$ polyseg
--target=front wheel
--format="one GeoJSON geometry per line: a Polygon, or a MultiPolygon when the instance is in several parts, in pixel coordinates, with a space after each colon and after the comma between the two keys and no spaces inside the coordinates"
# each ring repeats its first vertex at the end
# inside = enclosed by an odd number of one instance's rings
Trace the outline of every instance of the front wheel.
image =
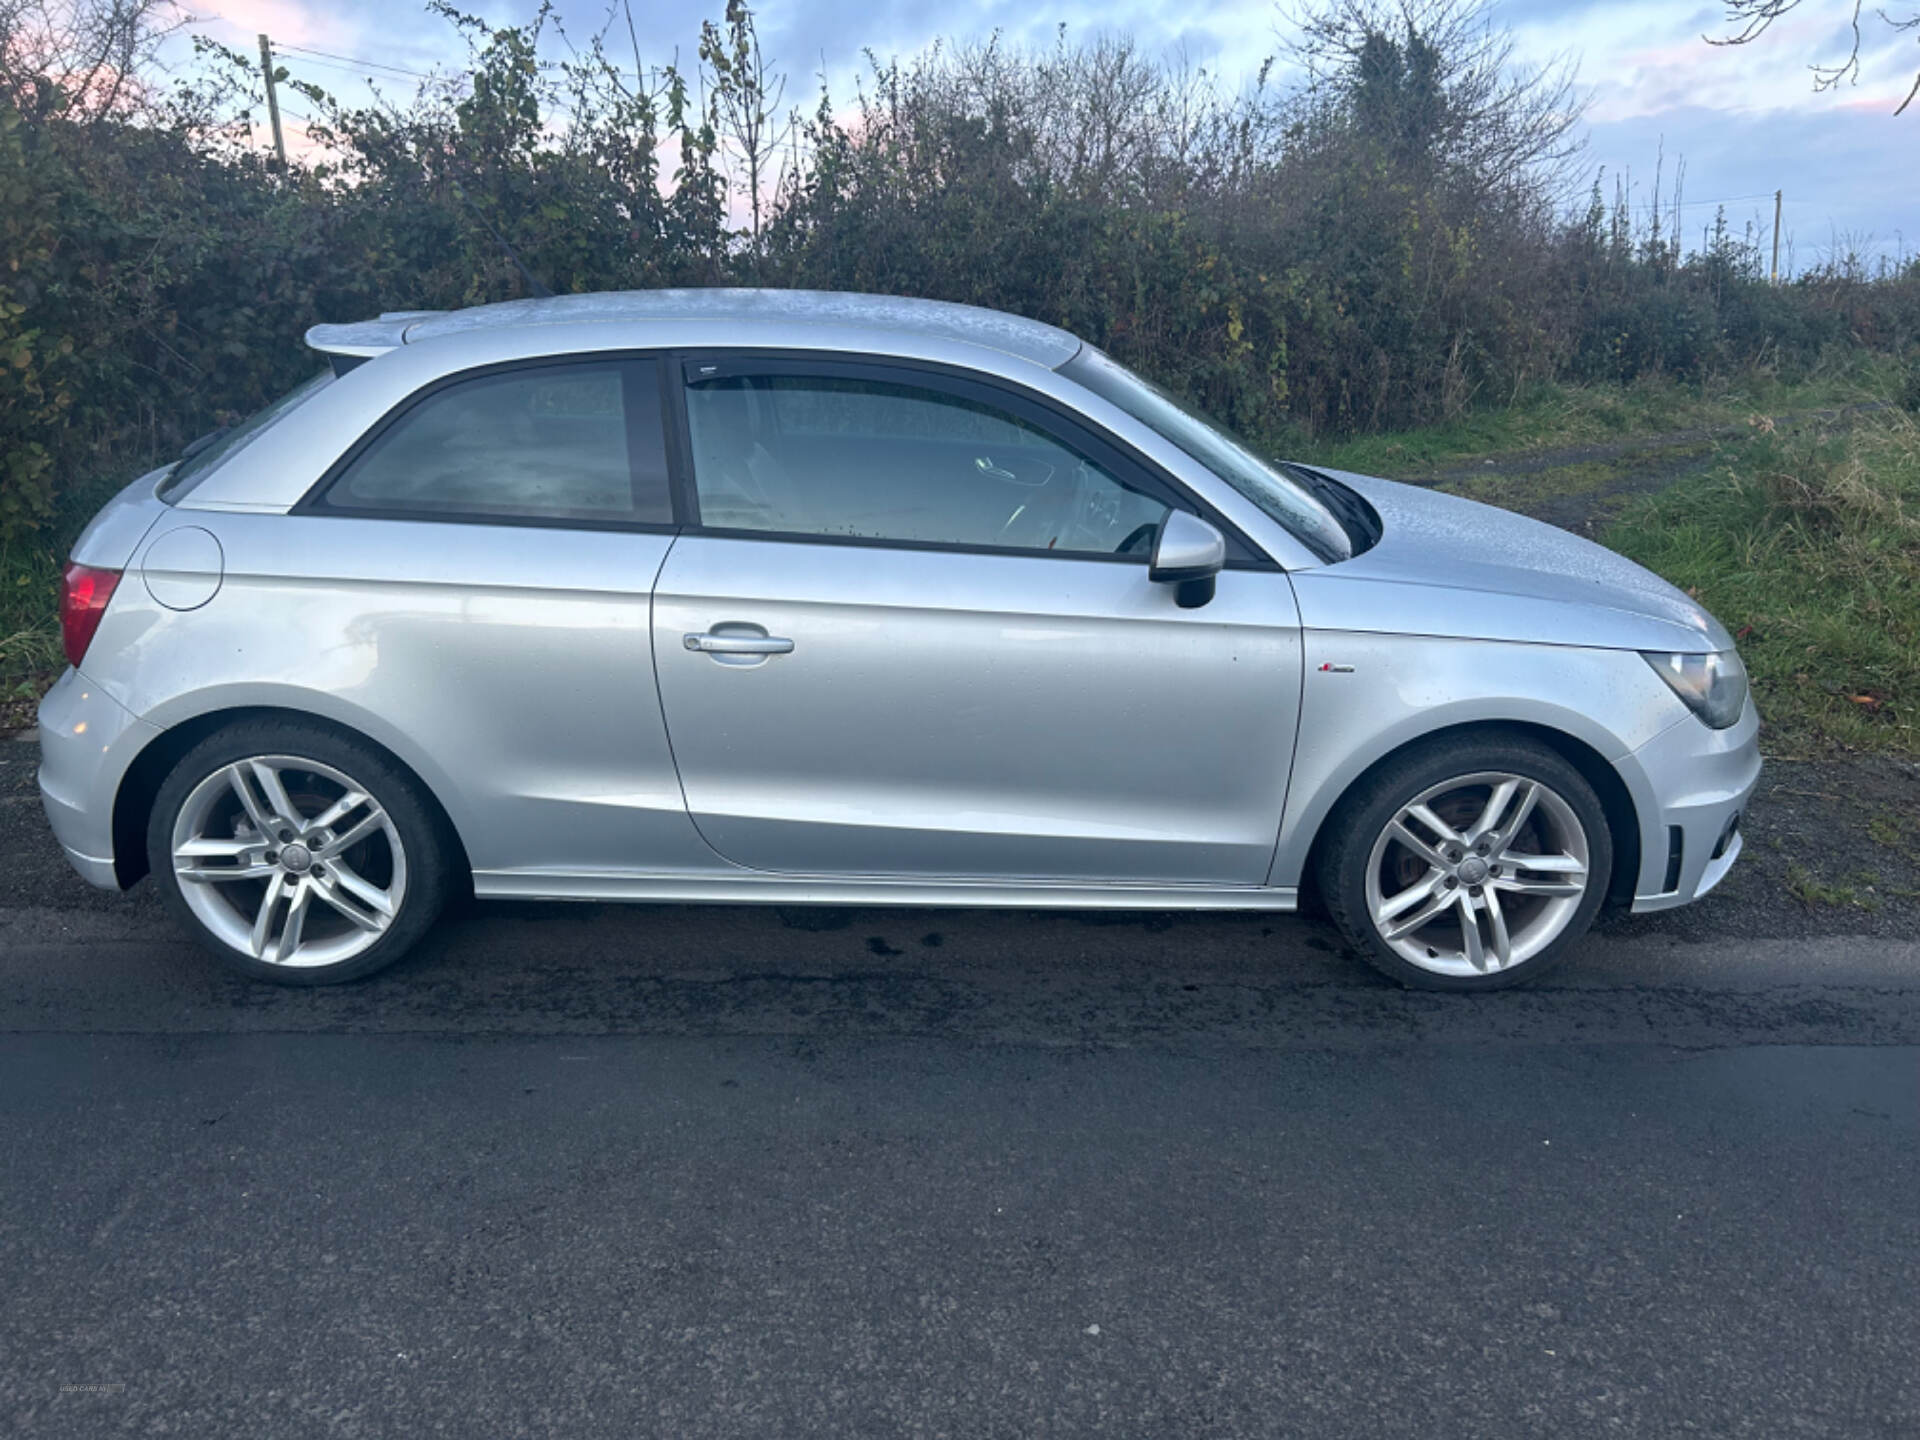
{"type": "Polygon", "coordinates": [[[272,719],[239,723],[203,741],[181,759],[159,790],[148,829],[149,865],[175,913],[219,956],[247,976],[290,984],[324,984],[360,978],[395,961],[431,927],[446,893],[447,864],[435,814],[411,777],[371,746],[316,723],[272,719]]]}
{"type": "Polygon", "coordinates": [[[1555,751],[1523,736],[1443,738],[1393,758],[1346,799],[1321,854],[1318,878],[1329,912],[1349,940],[1378,969],[1412,987],[1459,990],[1495,988],[1527,980],[1549,968],[1589,926],[1607,892],[1612,868],[1611,838],[1601,803],[1584,777],[1555,751]]]}

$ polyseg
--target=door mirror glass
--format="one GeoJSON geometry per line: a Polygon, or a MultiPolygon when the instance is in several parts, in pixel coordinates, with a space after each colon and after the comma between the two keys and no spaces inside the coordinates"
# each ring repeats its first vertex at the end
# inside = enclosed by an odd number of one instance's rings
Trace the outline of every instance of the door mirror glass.
{"type": "Polygon", "coordinates": [[[1214,598],[1217,574],[1223,569],[1226,556],[1225,537],[1210,523],[1185,511],[1170,510],[1155,535],[1148,579],[1177,586],[1176,601],[1182,608],[1198,608],[1214,598]]]}

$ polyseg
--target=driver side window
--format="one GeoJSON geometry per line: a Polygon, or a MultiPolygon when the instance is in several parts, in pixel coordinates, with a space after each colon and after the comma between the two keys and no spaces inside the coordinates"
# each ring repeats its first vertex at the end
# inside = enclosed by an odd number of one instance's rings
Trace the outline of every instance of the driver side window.
{"type": "Polygon", "coordinates": [[[846,376],[774,374],[719,377],[690,384],[686,392],[694,474],[703,525],[725,530],[940,543],[969,548],[1020,549],[1082,555],[1146,555],[1167,506],[1025,420],[987,403],[909,383],[846,376]]]}

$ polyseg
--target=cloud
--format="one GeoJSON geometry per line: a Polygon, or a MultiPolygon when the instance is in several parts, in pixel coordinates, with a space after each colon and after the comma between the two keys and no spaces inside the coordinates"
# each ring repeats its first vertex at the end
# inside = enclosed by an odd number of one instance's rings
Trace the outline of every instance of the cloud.
{"type": "Polygon", "coordinates": [[[305,0],[219,0],[220,15],[209,17],[204,29],[237,49],[254,41],[258,34],[268,34],[276,44],[295,44],[308,46],[345,47],[358,42],[362,32],[360,23],[351,14],[352,6],[315,4],[305,0]]]}
{"type": "MultiPolygon", "coordinates": [[[[1772,25],[1760,38],[1741,46],[1708,43],[1733,33],[1719,5],[1680,9],[1650,0],[1560,5],[1549,15],[1538,0],[1507,0],[1495,12],[1515,25],[1524,50],[1537,57],[1550,51],[1571,50],[1581,54],[1584,79],[1593,86],[1592,119],[1604,123],[1691,107],[1744,114],[1788,109],[1813,116],[1861,98],[1849,85],[1836,94],[1816,92],[1810,65],[1844,63],[1853,41],[1843,11],[1814,0],[1772,25]]],[[[1920,58],[1870,12],[1864,16],[1860,56],[1864,93],[1890,110],[1911,83],[1912,67],[1920,58]]]]}
{"type": "MultiPolygon", "coordinates": [[[[1920,145],[1920,115],[1889,118],[1920,60],[1867,15],[1861,87],[1815,95],[1806,64],[1845,54],[1844,7],[1811,0],[1752,46],[1716,48],[1701,37],[1727,32],[1720,0],[1496,0],[1494,19],[1514,27],[1517,53],[1531,63],[1574,51],[1593,98],[1591,159],[1648,187],[1662,144],[1669,161],[1685,159],[1688,195],[1709,199],[1786,188],[1790,222],[1802,257],[1837,231],[1920,237],[1920,207],[1901,157],[1920,145]]],[[[1237,85],[1282,46],[1273,0],[1238,0],[1173,7],[1142,0],[981,1],[967,6],[935,7],[918,0],[763,0],[757,15],[765,49],[788,75],[787,104],[811,109],[822,66],[839,105],[849,103],[869,49],[881,60],[910,57],[938,39],[980,41],[997,32],[1011,45],[1046,46],[1064,22],[1070,38],[1130,32],[1147,55],[1179,56],[1237,85]]],[[[410,0],[218,0],[226,21],[204,27],[246,51],[263,29],[277,41],[421,70],[462,61],[466,47],[451,25],[410,0]]],[[[721,1],[634,0],[632,14],[644,64],[692,66],[702,16],[719,18],[721,1]]],[[[577,45],[609,24],[608,0],[559,0],[558,14],[577,45]]],[[[359,83],[352,72],[291,54],[283,58],[346,99],[359,83]]],[[[495,23],[524,22],[533,15],[535,0],[467,0],[495,23]]],[[[625,14],[615,11],[607,44],[624,63],[628,54],[625,14]]],[[[1688,226],[1711,219],[1711,208],[1688,206],[1688,226]]]]}

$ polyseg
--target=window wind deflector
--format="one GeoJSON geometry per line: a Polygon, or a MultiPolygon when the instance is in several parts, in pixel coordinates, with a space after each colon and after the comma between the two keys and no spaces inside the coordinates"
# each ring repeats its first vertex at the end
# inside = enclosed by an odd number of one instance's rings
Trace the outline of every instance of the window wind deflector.
{"type": "Polygon", "coordinates": [[[884,368],[886,362],[876,357],[835,353],[805,354],[769,354],[752,352],[735,355],[711,355],[705,358],[682,358],[681,365],[685,383],[690,386],[711,382],[746,378],[757,379],[780,376],[853,376],[872,373],[877,366],[884,368]]]}
{"type": "Polygon", "coordinates": [[[769,370],[768,362],[746,359],[687,359],[682,364],[685,383],[690,386],[708,382],[767,374],[769,370]]]}

